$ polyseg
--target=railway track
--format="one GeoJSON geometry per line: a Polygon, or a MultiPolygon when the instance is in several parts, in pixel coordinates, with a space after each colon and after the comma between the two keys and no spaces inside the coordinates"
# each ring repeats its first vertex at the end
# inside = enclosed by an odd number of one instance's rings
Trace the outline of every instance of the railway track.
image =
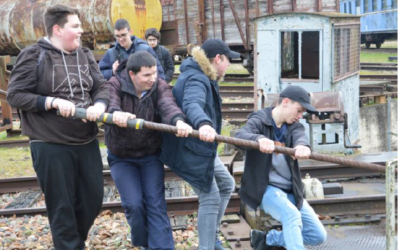
{"type": "MultiPolygon", "coordinates": [[[[384,213],[385,207],[385,194],[370,193],[366,192],[363,196],[355,196],[353,191],[343,193],[343,186],[340,192],[332,193],[333,197],[328,195],[325,199],[311,200],[310,203],[319,213],[332,216],[336,214],[363,214],[384,213]]],[[[357,178],[376,177],[369,180],[376,180],[382,177],[382,173],[376,173],[366,170],[349,170],[349,167],[332,164],[324,164],[320,162],[306,160],[300,163],[301,172],[303,176],[308,173],[313,177],[317,177],[322,180],[332,180],[337,181],[338,178],[351,179],[350,184],[344,181],[349,189],[354,181],[357,185],[356,190],[368,185],[372,188],[378,188],[382,189],[382,184],[384,187],[384,180],[380,183],[372,182],[375,184],[362,183],[360,184],[357,178]]],[[[0,180],[0,194],[39,190],[36,177],[25,177],[23,178],[4,179],[0,180]]],[[[176,215],[188,215],[198,210],[198,199],[195,195],[185,197],[166,197],[168,211],[176,215]]],[[[18,216],[44,214],[46,213],[46,207],[30,207],[26,208],[6,209],[0,209],[0,216],[18,216]]],[[[241,209],[240,197],[235,193],[233,193],[226,213],[239,213],[241,209]]],[[[124,212],[120,201],[113,201],[111,202],[103,202],[102,210],[110,210],[114,212],[124,212]]],[[[240,179],[238,179],[238,170],[236,162],[233,165],[233,174],[238,187],[240,185],[240,179]]],[[[106,185],[112,185],[113,183],[109,171],[104,171],[104,177],[106,185]]],[[[167,176],[166,180],[175,181],[182,181],[177,177],[175,178],[173,173],[167,168],[165,172],[170,172],[167,176]]],[[[360,180],[365,182],[365,178],[360,180]]],[[[343,184],[336,183],[338,186],[343,184]]],[[[376,162],[381,164],[384,162],[376,162]]],[[[325,191],[325,194],[330,193],[325,191]]]]}

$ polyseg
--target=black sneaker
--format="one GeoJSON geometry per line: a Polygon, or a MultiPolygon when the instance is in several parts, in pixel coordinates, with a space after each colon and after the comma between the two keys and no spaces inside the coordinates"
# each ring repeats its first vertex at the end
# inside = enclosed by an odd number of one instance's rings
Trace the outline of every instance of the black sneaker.
{"type": "Polygon", "coordinates": [[[250,231],[250,241],[251,247],[255,250],[267,250],[271,247],[266,244],[266,232],[253,229],[253,230],[250,231]]]}

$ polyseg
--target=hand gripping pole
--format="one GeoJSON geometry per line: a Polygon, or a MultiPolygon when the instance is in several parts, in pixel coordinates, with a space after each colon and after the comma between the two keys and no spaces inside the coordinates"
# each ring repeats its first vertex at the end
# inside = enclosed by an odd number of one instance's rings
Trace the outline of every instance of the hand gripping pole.
{"type": "MultiPolygon", "coordinates": [[[[340,157],[336,157],[312,152],[309,158],[315,160],[339,164],[340,165],[362,168],[380,172],[385,172],[385,166],[383,166],[376,164],[364,162],[361,162],[340,157]]],[[[163,124],[145,121],[142,119],[128,119],[128,128],[140,129],[144,128],[147,129],[156,130],[162,132],[177,134],[177,128],[174,126],[163,124]]],[[[216,135],[215,140],[218,142],[222,142],[232,144],[238,146],[259,150],[259,143],[255,141],[246,140],[219,135],[216,135]]],[[[291,148],[283,147],[279,146],[275,146],[274,152],[294,156],[295,154],[295,149],[291,148]]],[[[112,114],[104,113],[99,118],[97,121],[109,124],[114,124],[112,121],[112,114]]],[[[86,119],[86,110],[82,108],[77,108],[73,117],[73,118],[86,119]]],[[[199,138],[199,132],[193,129],[193,132],[189,135],[190,137],[199,138]]]]}

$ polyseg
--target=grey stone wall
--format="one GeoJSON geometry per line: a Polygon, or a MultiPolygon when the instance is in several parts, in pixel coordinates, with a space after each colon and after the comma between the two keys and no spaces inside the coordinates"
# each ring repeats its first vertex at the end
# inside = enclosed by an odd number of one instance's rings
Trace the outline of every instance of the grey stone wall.
{"type": "MultiPolygon", "coordinates": [[[[387,108],[388,104],[379,104],[360,108],[359,123],[359,136],[360,142],[357,144],[362,145],[361,153],[373,153],[387,151],[387,133],[388,129],[387,108]]],[[[397,134],[398,132],[398,104],[397,100],[391,100],[391,120],[390,131],[391,131],[397,134]]],[[[391,150],[397,150],[397,136],[391,136],[391,150]]]]}

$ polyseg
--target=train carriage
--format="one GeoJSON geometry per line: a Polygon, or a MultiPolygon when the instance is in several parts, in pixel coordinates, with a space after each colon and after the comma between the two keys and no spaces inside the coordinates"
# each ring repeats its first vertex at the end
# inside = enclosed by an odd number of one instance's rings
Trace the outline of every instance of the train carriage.
{"type": "Polygon", "coordinates": [[[397,10],[398,8],[398,0],[340,0],[340,12],[356,15],[361,15],[361,44],[365,44],[368,49],[373,43],[379,49],[386,39],[397,37],[398,22],[397,24],[398,16],[397,10]]]}

